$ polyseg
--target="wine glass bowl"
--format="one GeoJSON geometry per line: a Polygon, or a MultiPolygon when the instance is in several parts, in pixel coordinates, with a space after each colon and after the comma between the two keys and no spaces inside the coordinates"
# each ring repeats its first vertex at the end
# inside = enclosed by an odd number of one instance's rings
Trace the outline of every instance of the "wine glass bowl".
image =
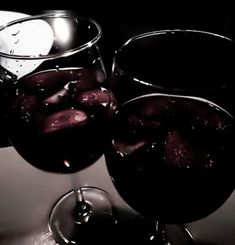
{"type": "MultiPolygon", "coordinates": [[[[111,134],[109,147],[105,154],[108,169],[118,192],[128,204],[140,214],[155,221],[156,232],[151,231],[147,235],[149,240],[153,239],[156,244],[172,244],[165,231],[165,224],[182,224],[198,220],[208,216],[216,210],[228,199],[234,188],[232,173],[234,173],[232,147],[229,142],[233,140],[234,130],[233,116],[235,111],[233,103],[233,83],[235,76],[233,66],[235,54],[234,41],[227,37],[206,31],[173,29],[174,30],[159,30],[140,34],[130,38],[115,52],[110,83],[110,87],[116,97],[118,106],[112,121],[111,134]]],[[[193,243],[192,237],[188,231],[183,228],[186,239],[189,243],[193,243]]]]}
{"type": "MultiPolygon", "coordinates": [[[[106,76],[97,42],[101,35],[101,30],[98,24],[94,21],[61,14],[55,14],[27,18],[9,24],[1,29],[1,36],[17,36],[16,51],[9,51],[9,53],[1,53],[2,59],[2,69],[8,69],[8,78],[12,73],[12,78],[7,87],[7,117],[9,137],[16,149],[31,163],[44,170],[55,172],[74,172],[92,163],[103,154],[102,143],[106,119],[111,105],[111,94],[105,87],[105,80],[106,76]],[[43,42],[41,48],[47,53],[27,53],[25,49],[25,31],[32,28],[36,28],[40,22],[45,24],[39,26],[44,30],[38,33],[44,32],[45,26],[51,30],[46,32],[49,36],[49,47],[46,41],[47,50],[43,42]],[[76,154],[78,149],[80,153],[76,154]],[[23,43],[23,51],[21,48],[23,43]]],[[[29,51],[34,50],[34,43],[29,51]]]]}
{"type": "MultiPolygon", "coordinates": [[[[12,42],[12,49],[2,49],[0,53],[1,62],[0,69],[3,75],[1,78],[5,85],[4,91],[5,120],[10,141],[21,156],[32,165],[41,170],[54,173],[69,174],[79,171],[91,165],[103,155],[107,138],[107,125],[110,117],[115,107],[115,101],[113,95],[106,87],[106,73],[98,44],[102,34],[101,28],[97,22],[91,19],[79,17],[75,15],[66,13],[52,13],[43,15],[28,17],[8,23],[0,28],[0,36],[6,41],[12,42]]],[[[72,175],[70,175],[73,190],[65,195],[55,204],[50,217],[49,226],[56,241],[66,244],[70,243],[77,244],[80,238],[81,230],[85,231],[90,223],[113,224],[113,207],[107,192],[95,187],[76,187],[72,175]]]]}
{"type": "Polygon", "coordinates": [[[124,102],[137,96],[153,92],[160,93],[178,94],[202,97],[214,102],[228,110],[233,114],[232,101],[232,91],[234,76],[233,62],[235,57],[234,53],[234,41],[227,37],[214,33],[196,30],[186,30],[174,29],[172,30],[166,30],[156,31],[140,34],[131,38],[122,45],[115,53],[112,70],[113,70],[112,88],[120,102],[124,102]]]}
{"type": "Polygon", "coordinates": [[[57,71],[52,69],[41,72],[34,73],[19,80],[19,86],[17,86],[17,95],[12,99],[10,107],[8,111],[8,129],[11,142],[24,158],[33,165],[43,170],[61,173],[71,173],[83,169],[96,161],[102,155],[105,137],[105,113],[107,114],[106,108],[101,103],[109,104],[109,92],[95,83],[95,75],[88,70],[83,68],[64,68],[57,71]]]}
{"type": "Polygon", "coordinates": [[[120,106],[113,119],[112,139],[109,150],[106,154],[107,166],[114,183],[119,193],[128,204],[141,214],[152,219],[155,219],[163,223],[180,224],[191,222],[206,217],[217,209],[227,200],[234,188],[233,174],[235,169],[232,161],[233,153],[231,144],[234,132],[234,119],[230,114],[220,107],[209,101],[195,97],[181,96],[162,94],[149,94],[132,99],[120,106]]]}

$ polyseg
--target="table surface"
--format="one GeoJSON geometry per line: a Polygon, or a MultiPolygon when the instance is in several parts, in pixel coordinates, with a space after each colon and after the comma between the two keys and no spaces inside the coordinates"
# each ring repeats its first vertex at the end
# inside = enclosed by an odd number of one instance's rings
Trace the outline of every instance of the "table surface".
{"type": "MultiPolygon", "coordinates": [[[[48,229],[48,219],[51,209],[56,201],[65,193],[71,189],[71,185],[69,176],[44,172],[30,165],[15,151],[13,147],[5,147],[0,149],[0,245],[51,245],[55,243],[48,229]]],[[[234,234],[235,228],[235,193],[233,193],[223,206],[211,215],[206,218],[190,224],[186,224],[186,226],[192,234],[195,240],[196,244],[235,245],[235,238],[234,234]]],[[[109,176],[105,163],[104,157],[102,157],[94,164],[86,169],[74,174],[76,179],[81,182],[83,186],[96,186],[102,188],[108,192],[115,207],[117,207],[121,214],[122,210],[128,211],[133,217],[137,214],[121,199],[113,185],[109,176]]]]}

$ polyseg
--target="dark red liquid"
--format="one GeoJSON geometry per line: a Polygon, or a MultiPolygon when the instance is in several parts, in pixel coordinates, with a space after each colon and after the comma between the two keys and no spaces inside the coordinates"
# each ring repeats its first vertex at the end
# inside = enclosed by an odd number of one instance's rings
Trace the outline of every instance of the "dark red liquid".
{"type": "Polygon", "coordinates": [[[114,101],[110,92],[104,88],[100,87],[96,80],[96,73],[85,69],[77,68],[70,68],[61,70],[50,70],[34,74],[18,81],[15,88],[8,111],[7,120],[10,139],[17,151],[31,164],[43,170],[64,173],[77,171],[88,166],[96,161],[103,153],[106,140],[106,123],[114,105],[114,101]]]}
{"type": "Polygon", "coordinates": [[[129,205],[141,214],[165,223],[181,223],[190,222],[205,217],[222,205],[234,189],[234,177],[235,173],[232,142],[234,135],[234,125],[233,118],[223,110],[211,104],[197,100],[179,97],[153,96],[147,96],[129,102],[120,107],[113,120],[112,142],[106,154],[107,166],[118,192],[129,205]]]}

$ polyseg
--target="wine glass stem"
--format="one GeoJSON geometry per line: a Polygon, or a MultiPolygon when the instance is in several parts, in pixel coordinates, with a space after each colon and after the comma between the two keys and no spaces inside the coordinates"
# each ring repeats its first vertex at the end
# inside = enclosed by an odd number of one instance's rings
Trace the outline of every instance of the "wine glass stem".
{"type": "MultiPolygon", "coordinates": [[[[77,223],[81,224],[82,223],[87,223],[90,217],[91,211],[91,207],[85,200],[83,190],[80,183],[78,188],[75,187],[75,176],[71,176],[70,180],[71,178],[72,185],[75,201],[75,206],[73,211],[73,215],[77,223]]],[[[77,183],[77,178],[76,181],[77,183]]]]}
{"type": "Polygon", "coordinates": [[[156,220],[156,225],[155,238],[157,242],[157,244],[161,245],[165,245],[168,244],[167,241],[165,234],[165,224],[161,223],[157,221],[156,220]]]}
{"type": "Polygon", "coordinates": [[[79,189],[73,188],[74,195],[75,197],[76,207],[78,206],[82,207],[86,205],[86,204],[83,193],[82,187],[77,188],[79,189]]]}

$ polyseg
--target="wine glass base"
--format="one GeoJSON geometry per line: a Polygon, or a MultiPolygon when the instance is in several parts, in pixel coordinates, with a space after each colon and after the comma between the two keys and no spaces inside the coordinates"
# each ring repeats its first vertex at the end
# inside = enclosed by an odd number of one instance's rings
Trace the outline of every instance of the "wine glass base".
{"type": "Polygon", "coordinates": [[[192,235],[188,229],[183,225],[166,225],[165,228],[165,232],[167,239],[168,237],[169,243],[169,244],[167,243],[166,245],[173,245],[177,244],[186,245],[196,245],[196,243],[194,240],[192,235]]]}
{"type": "Polygon", "coordinates": [[[161,234],[157,233],[155,233],[157,234],[151,233],[148,234],[147,239],[145,239],[144,245],[179,245],[177,244],[184,245],[196,245],[196,244],[191,234],[188,229],[181,225],[166,225],[164,230],[161,234]]]}
{"type": "Polygon", "coordinates": [[[158,222],[149,219],[142,216],[139,216],[129,222],[124,220],[120,221],[124,224],[124,228],[122,228],[122,233],[127,233],[127,237],[130,244],[151,245],[179,245],[177,244],[184,245],[196,245],[192,235],[188,229],[184,225],[180,225],[176,224],[175,225],[167,224],[163,226],[163,230],[157,231],[159,227],[157,227],[158,222]]]}
{"type": "Polygon", "coordinates": [[[89,218],[84,222],[78,222],[74,215],[75,204],[76,204],[74,191],[71,191],[63,196],[55,205],[51,213],[49,223],[49,228],[56,242],[60,244],[89,244],[87,243],[90,239],[94,239],[94,235],[98,240],[105,240],[107,235],[105,227],[109,227],[111,225],[115,223],[113,212],[113,207],[108,195],[105,191],[95,187],[83,187],[82,190],[85,201],[90,208],[89,218]]]}

